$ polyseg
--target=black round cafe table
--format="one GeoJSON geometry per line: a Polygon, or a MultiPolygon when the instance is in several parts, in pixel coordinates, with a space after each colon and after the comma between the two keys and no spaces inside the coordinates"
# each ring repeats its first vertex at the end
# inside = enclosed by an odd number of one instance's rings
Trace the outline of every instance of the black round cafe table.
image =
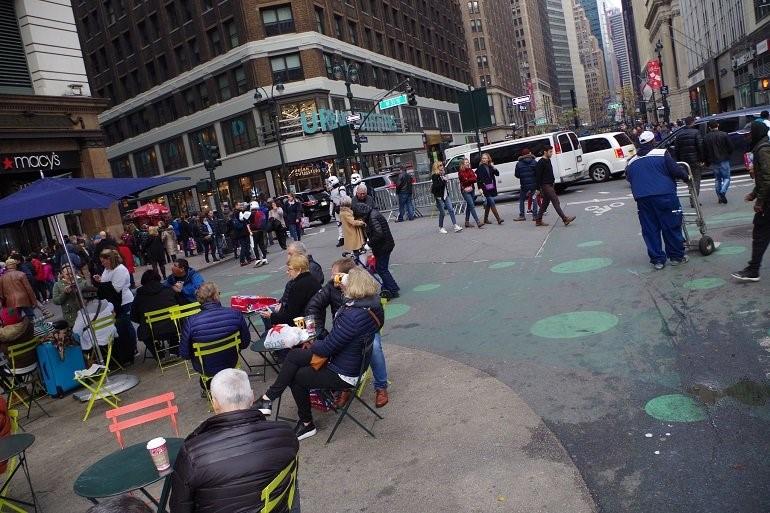
{"type": "Polygon", "coordinates": [[[112,453],[106,456],[92,465],[80,474],[74,484],[74,490],[76,494],[97,503],[97,499],[120,495],[132,491],[139,490],[156,506],[158,512],[165,512],[170,492],[170,476],[173,471],[174,462],[184,440],[180,438],[166,438],[171,466],[169,470],[161,474],[157,471],[144,442],[130,446],[112,453]],[[160,499],[156,500],[144,488],[165,479],[160,499]]]}
{"type": "Polygon", "coordinates": [[[19,456],[19,462],[10,473],[0,488],[0,497],[6,501],[34,507],[34,512],[38,510],[36,497],[32,483],[26,457],[26,450],[35,442],[35,436],[28,433],[18,433],[0,439],[0,461],[6,461],[16,456],[19,456]],[[11,481],[19,468],[23,468],[31,493],[33,502],[28,502],[13,498],[4,494],[11,481]]]}

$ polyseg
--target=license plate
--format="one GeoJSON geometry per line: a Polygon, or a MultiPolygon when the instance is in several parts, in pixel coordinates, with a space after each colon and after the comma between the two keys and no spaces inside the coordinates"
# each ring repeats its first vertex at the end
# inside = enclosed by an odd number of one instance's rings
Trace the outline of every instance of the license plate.
{"type": "Polygon", "coordinates": [[[322,206],[327,206],[327,202],[325,201],[323,201],[319,204],[322,206]]]}

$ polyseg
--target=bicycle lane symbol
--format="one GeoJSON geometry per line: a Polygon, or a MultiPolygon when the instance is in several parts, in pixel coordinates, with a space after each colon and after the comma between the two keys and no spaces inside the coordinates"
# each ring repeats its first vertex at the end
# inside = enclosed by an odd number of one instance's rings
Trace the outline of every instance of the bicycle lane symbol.
{"type": "Polygon", "coordinates": [[[600,216],[605,213],[609,212],[613,209],[623,207],[626,203],[617,201],[602,206],[596,205],[585,207],[585,211],[594,213],[595,216],[600,216]]]}

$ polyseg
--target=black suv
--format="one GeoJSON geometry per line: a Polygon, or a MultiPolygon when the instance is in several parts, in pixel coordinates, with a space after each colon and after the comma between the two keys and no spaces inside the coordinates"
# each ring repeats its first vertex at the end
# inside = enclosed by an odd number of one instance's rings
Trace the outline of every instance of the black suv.
{"type": "MultiPolygon", "coordinates": [[[[731,167],[733,172],[745,170],[743,159],[744,153],[750,151],[750,127],[752,122],[759,118],[761,111],[768,110],[768,106],[749,108],[702,117],[696,120],[694,124],[704,137],[707,132],[707,123],[712,120],[718,121],[720,130],[727,132],[734,146],[734,150],[731,159],[731,167]]],[[[663,140],[656,144],[656,148],[668,148],[676,159],[676,131],[663,140]]],[[[703,173],[712,171],[707,168],[703,173]]]]}
{"type": "MultiPolygon", "coordinates": [[[[324,190],[319,189],[295,193],[295,197],[302,203],[303,211],[303,215],[308,217],[310,222],[319,221],[323,224],[327,224],[331,221],[330,210],[329,206],[331,202],[330,195],[324,190]]],[[[275,199],[282,201],[282,203],[286,201],[287,196],[281,196],[275,199]]]]}

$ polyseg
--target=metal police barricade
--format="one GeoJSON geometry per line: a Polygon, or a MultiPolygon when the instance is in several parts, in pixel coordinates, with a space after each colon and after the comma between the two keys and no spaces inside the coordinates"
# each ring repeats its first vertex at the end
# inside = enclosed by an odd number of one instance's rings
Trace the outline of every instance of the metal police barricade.
{"type": "Polygon", "coordinates": [[[389,221],[394,212],[398,211],[398,198],[394,190],[389,189],[385,187],[374,190],[374,196],[375,208],[384,214],[387,213],[387,220],[389,221]]]}

